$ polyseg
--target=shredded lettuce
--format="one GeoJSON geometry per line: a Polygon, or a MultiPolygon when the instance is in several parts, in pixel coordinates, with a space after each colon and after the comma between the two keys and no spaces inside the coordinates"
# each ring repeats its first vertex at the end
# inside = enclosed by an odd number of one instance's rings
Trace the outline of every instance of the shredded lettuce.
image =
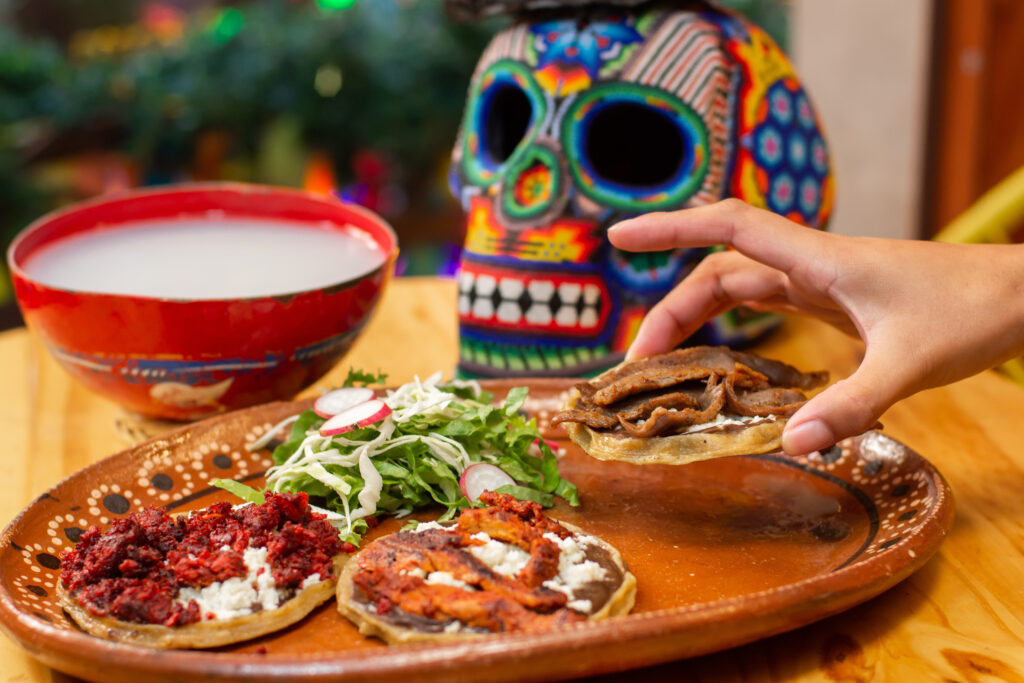
{"type": "MultiPolygon", "coordinates": [[[[577,488],[560,476],[556,456],[540,435],[535,420],[520,412],[529,392],[524,386],[512,389],[501,405],[493,405],[493,396],[474,382],[453,381],[442,385],[440,372],[424,381],[417,379],[388,392],[384,399],[393,413],[377,424],[331,437],[320,436],[318,429],[325,420],[310,410],[293,417],[290,434],[273,452],[274,466],[267,472],[267,491],[307,492],[312,503],[337,527],[343,540],[357,545],[371,524],[366,520],[381,515],[405,516],[411,511],[435,505],[445,508],[440,520],[453,519],[461,509],[473,505],[462,493],[458,481],[464,469],[474,462],[486,462],[498,466],[518,482],[499,491],[549,507],[558,495],[574,506],[579,505],[577,488]]],[[[353,372],[348,373],[351,381],[376,381],[379,376],[353,372]]],[[[225,482],[215,484],[248,499],[225,482]]]]}
{"type": "Polygon", "coordinates": [[[210,481],[211,485],[221,488],[250,503],[261,505],[266,503],[264,493],[241,482],[233,480],[223,479],[214,479],[210,481]]]}

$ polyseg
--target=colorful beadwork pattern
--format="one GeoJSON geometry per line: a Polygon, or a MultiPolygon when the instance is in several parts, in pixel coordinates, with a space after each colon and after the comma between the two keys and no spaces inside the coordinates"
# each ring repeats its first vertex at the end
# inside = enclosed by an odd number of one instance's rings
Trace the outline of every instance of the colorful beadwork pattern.
{"type": "Polygon", "coordinates": [[[574,183],[577,189],[598,204],[618,209],[638,212],[673,207],[690,198],[701,185],[708,170],[708,139],[704,123],[684,102],[664,92],[631,84],[614,83],[596,86],[578,98],[563,117],[561,136],[574,183]],[[625,105],[642,106],[655,110],[675,127],[683,139],[683,155],[672,177],[655,185],[639,186],[602,178],[592,165],[588,155],[587,143],[592,140],[587,130],[593,119],[609,108],[625,105]]]}
{"type": "Polygon", "coordinates": [[[825,228],[832,209],[834,186],[827,149],[821,127],[810,101],[786,56],[763,31],[733,15],[717,14],[713,20],[722,28],[725,49],[733,56],[741,75],[735,125],[738,143],[728,193],[753,205],[768,209],[811,227],[825,228]]]}
{"type": "Polygon", "coordinates": [[[569,19],[544,22],[531,26],[530,30],[536,38],[532,44],[537,80],[547,92],[562,96],[587,89],[603,71],[614,70],[617,64],[621,63],[643,39],[639,32],[627,21],[597,21],[583,24],[575,20],[569,19]]]}
{"type": "MultiPolygon", "coordinates": [[[[678,9],[659,7],[645,10],[599,10],[522,20],[495,36],[481,58],[473,78],[460,136],[453,153],[451,186],[468,214],[459,303],[462,373],[479,376],[592,374],[618,361],[631,343],[647,310],[689,272],[708,250],[684,250],[654,254],[627,254],[612,248],[605,233],[614,222],[646,212],[703,205],[734,196],[814,228],[825,228],[832,209],[834,187],[827,147],[814,108],[786,57],[764,32],[737,15],[716,8],[678,9]]],[[[740,309],[721,315],[696,334],[691,343],[744,345],[771,331],[778,317],[740,309]]]]}

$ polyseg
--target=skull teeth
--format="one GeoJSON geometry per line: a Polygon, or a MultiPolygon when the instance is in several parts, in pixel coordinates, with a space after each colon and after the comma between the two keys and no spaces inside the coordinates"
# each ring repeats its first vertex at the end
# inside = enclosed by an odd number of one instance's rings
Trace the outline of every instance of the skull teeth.
{"type": "Polygon", "coordinates": [[[558,292],[562,301],[566,303],[574,305],[580,298],[582,291],[582,286],[578,283],[563,283],[558,286],[558,292]]]}
{"type": "Polygon", "coordinates": [[[506,277],[500,280],[498,286],[503,300],[514,300],[520,298],[525,288],[524,283],[520,280],[506,277]]]}
{"type": "MultiPolygon", "coordinates": [[[[546,302],[550,300],[555,290],[555,286],[553,282],[549,281],[539,281],[532,281],[527,284],[527,290],[534,301],[541,302],[546,302]]],[[[479,285],[480,278],[478,276],[478,286],[477,291],[480,292],[479,285]]]]}
{"type": "Polygon", "coordinates": [[[475,282],[476,290],[479,296],[484,297],[490,297],[496,288],[497,282],[493,276],[484,274],[481,274],[476,277],[475,282]]]}
{"type": "Polygon", "coordinates": [[[552,316],[550,308],[541,304],[533,304],[526,313],[526,318],[529,323],[536,325],[549,325],[551,322],[552,316]]]}
{"type": "Polygon", "coordinates": [[[498,305],[497,318],[502,322],[510,324],[515,324],[519,322],[522,317],[522,312],[520,307],[513,302],[509,301],[503,301],[498,305]]]}
{"type": "Polygon", "coordinates": [[[494,314],[494,306],[489,298],[483,297],[485,298],[477,298],[472,305],[472,314],[474,317],[484,319],[492,317],[494,314]]]}
{"type": "Polygon", "coordinates": [[[462,271],[459,276],[459,289],[460,293],[467,293],[472,290],[475,279],[473,273],[466,271],[462,271]]]}
{"type": "Polygon", "coordinates": [[[551,279],[521,277],[504,274],[477,273],[464,269],[459,276],[458,311],[463,320],[481,323],[488,322],[507,325],[520,325],[580,331],[596,329],[600,324],[603,299],[602,289],[595,283],[561,282],[551,279]]]}

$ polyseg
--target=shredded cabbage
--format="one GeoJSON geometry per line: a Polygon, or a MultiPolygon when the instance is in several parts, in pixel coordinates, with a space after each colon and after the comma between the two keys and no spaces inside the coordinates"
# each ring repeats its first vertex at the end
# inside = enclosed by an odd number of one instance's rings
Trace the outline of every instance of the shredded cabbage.
{"type": "Polygon", "coordinates": [[[369,525],[366,519],[384,514],[403,517],[415,510],[437,504],[446,508],[442,520],[454,517],[460,509],[471,505],[460,490],[459,479],[465,468],[475,462],[488,462],[501,468],[517,482],[516,486],[503,487],[515,496],[551,506],[555,494],[576,506],[578,502],[576,487],[559,476],[555,455],[540,436],[536,423],[519,412],[528,392],[524,387],[511,390],[501,406],[491,404],[493,397],[475,382],[454,380],[443,384],[441,372],[422,380],[418,379],[386,392],[384,401],[393,412],[378,424],[330,437],[321,435],[318,430],[325,420],[309,410],[281,422],[248,447],[254,450],[267,446],[281,428],[291,424],[290,437],[273,451],[275,465],[267,471],[266,490],[308,493],[313,508],[326,515],[345,540],[357,545],[369,525]]]}

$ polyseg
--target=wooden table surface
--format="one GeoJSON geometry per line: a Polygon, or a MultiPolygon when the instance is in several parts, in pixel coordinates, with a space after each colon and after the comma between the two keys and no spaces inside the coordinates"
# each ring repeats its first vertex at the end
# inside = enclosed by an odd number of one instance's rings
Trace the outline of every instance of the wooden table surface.
{"type": "MultiPolygon", "coordinates": [[[[939,681],[1024,683],[1024,389],[991,371],[951,386],[932,390],[902,401],[882,418],[886,432],[928,457],[946,477],[954,491],[958,518],[938,555],[914,576],[863,605],[807,627],[729,651],[606,678],[610,680],[771,681],[939,681]]],[[[68,474],[125,447],[126,415],[115,405],[72,382],[25,329],[0,333],[0,521],[8,522],[37,495],[68,474]]],[[[395,384],[442,369],[449,375],[456,361],[455,285],[452,281],[412,278],[393,281],[377,314],[347,359],[305,394],[340,381],[347,366],[382,368],[395,384]]],[[[836,379],[850,374],[860,360],[862,346],[817,321],[793,318],[756,351],[808,369],[828,368],[836,379]]],[[[36,662],[10,640],[0,636],[0,682],[44,682],[73,680],[36,662]]]]}

